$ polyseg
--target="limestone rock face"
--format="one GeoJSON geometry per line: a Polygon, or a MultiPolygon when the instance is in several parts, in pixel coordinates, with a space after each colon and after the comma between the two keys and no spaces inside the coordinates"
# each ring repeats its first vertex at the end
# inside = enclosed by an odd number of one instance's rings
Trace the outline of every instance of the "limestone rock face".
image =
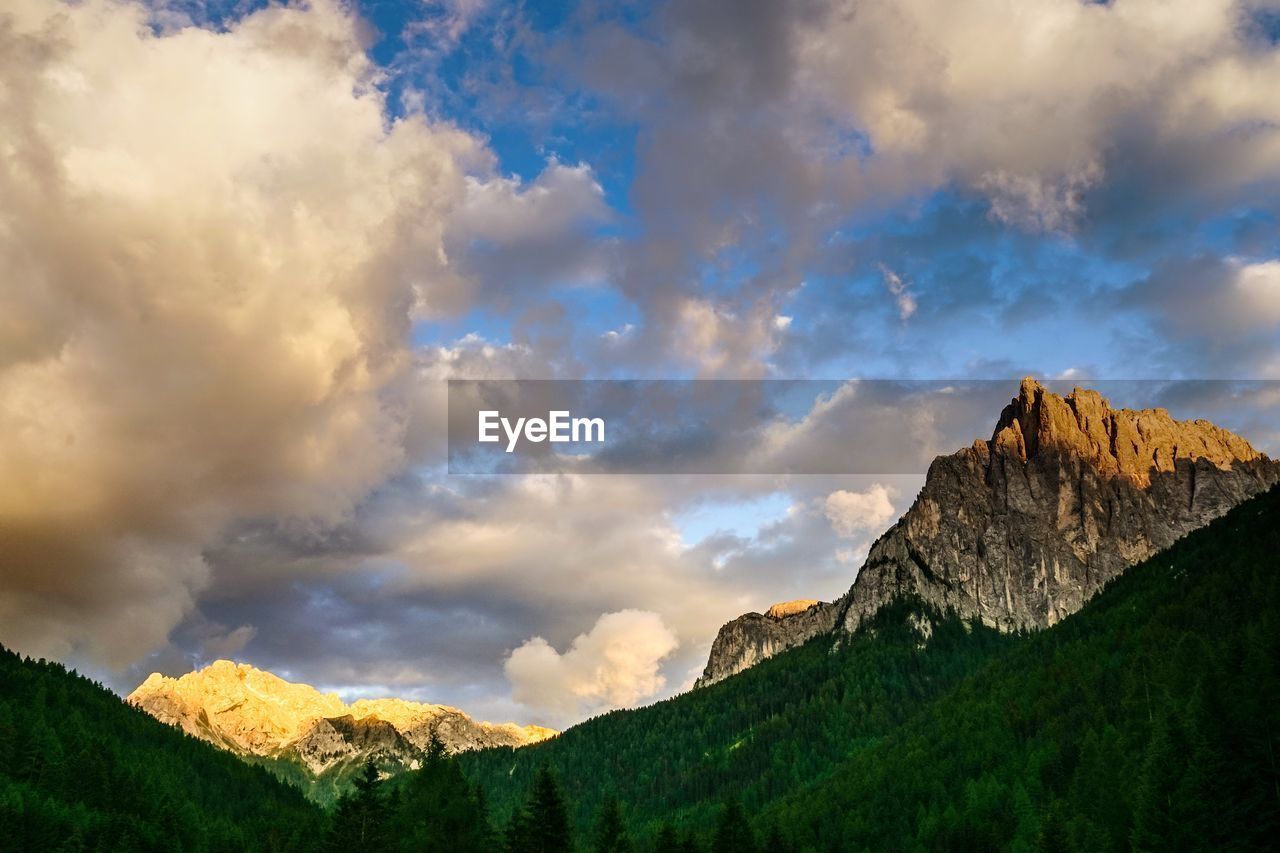
{"type": "Polygon", "coordinates": [[[372,717],[358,718],[348,714],[343,716],[316,719],[307,724],[304,733],[287,744],[287,753],[298,759],[315,776],[341,764],[362,763],[369,757],[381,766],[388,765],[415,768],[419,751],[391,723],[372,717]]]}
{"type": "Polygon", "coordinates": [[[336,694],[323,693],[306,684],[293,683],[247,665],[220,660],[201,670],[174,679],[153,672],[126,700],[161,721],[181,728],[187,733],[241,755],[294,759],[316,776],[340,764],[363,763],[369,756],[384,765],[412,767],[435,733],[450,752],[495,746],[522,746],[557,734],[543,727],[476,722],[457,708],[392,699],[359,700],[347,706],[336,694]]]}
{"type": "Polygon", "coordinates": [[[723,626],[715,639],[704,674],[695,682],[695,687],[703,687],[733,675],[773,655],[802,644],[812,638],[832,630],[839,612],[834,604],[811,600],[800,600],[772,605],[765,614],[748,613],[723,626]]]}
{"type": "Polygon", "coordinates": [[[873,545],[849,592],[830,605],[814,605],[798,615],[745,615],[721,628],[699,686],[712,683],[825,631],[850,632],[895,596],[913,593],[934,607],[1007,631],[1046,627],[1073,613],[1117,574],[1280,481],[1280,463],[1256,451],[1247,441],[1205,420],[1175,421],[1165,409],[1116,410],[1097,392],[1078,388],[1062,398],[1028,378],[1001,414],[990,438],[932,462],[923,487],[910,509],[873,545]]]}
{"type": "Polygon", "coordinates": [[[1047,627],[1076,611],[1106,583],[1131,566],[1280,480],[1280,464],[1255,451],[1245,440],[1204,420],[1175,422],[1164,409],[1115,410],[1095,391],[1077,389],[1061,398],[1028,378],[1000,417],[991,439],[934,461],[914,505],[872,548],[850,591],[838,601],[841,629],[851,631],[898,593],[914,593],[932,605],[1004,630],[1047,627]]]}
{"type": "Polygon", "coordinates": [[[807,599],[801,599],[775,604],[768,608],[765,615],[775,619],[782,619],[789,616],[805,612],[814,606],[823,603],[817,600],[807,599]]]}

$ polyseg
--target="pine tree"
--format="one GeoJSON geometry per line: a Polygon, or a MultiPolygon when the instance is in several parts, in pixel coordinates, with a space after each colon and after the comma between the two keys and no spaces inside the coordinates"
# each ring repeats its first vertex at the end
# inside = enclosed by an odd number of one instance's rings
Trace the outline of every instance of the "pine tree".
{"type": "Polygon", "coordinates": [[[771,823],[766,833],[764,842],[761,849],[764,853],[791,853],[793,848],[783,835],[775,823],[771,823]]]}
{"type": "Polygon", "coordinates": [[[573,849],[573,841],[568,818],[568,811],[555,777],[548,765],[543,764],[538,771],[526,805],[513,818],[507,834],[507,846],[510,853],[567,853],[573,849]]]}
{"type": "Polygon", "coordinates": [[[680,853],[681,849],[680,839],[674,827],[668,822],[664,822],[661,827],[657,835],[655,845],[655,853],[680,853]]]}
{"type": "Polygon", "coordinates": [[[1171,822],[1171,792],[1180,775],[1180,758],[1164,708],[1154,719],[1153,730],[1147,745],[1135,800],[1134,819],[1131,843],[1134,850],[1164,850],[1177,840],[1177,828],[1171,822]]]}
{"type": "Polygon", "coordinates": [[[380,851],[386,847],[389,841],[387,828],[388,818],[386,803],[382,793],[378,770],[371,759],[366,762],[363,772],[354,782],[354,790],[339,801],[326,846],[333,853],[360,853],[380,851]]]}
{"type": "Polygon", "coordinates": [[[592,848],[595,853],[631,853],[633,847],[627,834],[622,817],[620,804],[616,796],[610,795],[604,802],[596,828],[592,848]]]}
{"type": "Polygon", "coordinates": [[[494,848],[483,798],[465,779],[455,757],[447,754],[439,738],[433,735],[424,756],[421,768],[411,773],[401,788],[400,800],[393,810],[392,827],[400,848],[406,850],[488,851],[494,848]]]}
{"type": "Polygon", "coordinates": [[[712,845],[712,853],[754,853],[757,849],[756,842],[742,807],[736,800],[731,800],[722,811],[717,826],[712,845]]]}

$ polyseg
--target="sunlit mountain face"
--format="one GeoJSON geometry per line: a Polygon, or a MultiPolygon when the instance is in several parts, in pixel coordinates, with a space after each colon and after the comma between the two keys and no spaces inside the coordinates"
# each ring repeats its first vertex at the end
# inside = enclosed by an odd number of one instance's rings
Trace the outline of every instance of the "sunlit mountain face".
{"type": "MultiPolygon", "coordinates": [[[[125,697],[152,675],[172,680],[225,660],[331,696],[307,721],[339,719],[385,697],[542,733],[693,690],[722,627],[746,613],[763,619],[712,680],[847,622],[850,587],[874,563],[889,589],[915,571],[943,608],[1019,631],[1058,623],[1126,568],[1259,491],[1207,472],[1280,455],[1280,34],[1274,5],[1260,0],[1027,0],[1023,3],[854,0],[504,3],[479,0],[257,2],[221,0],[7,0],[0,20],[0,644],[79,669],[125,697]],[[996,439],[1028,375],[1069,409],[1094,453],[1159,471],[1187,494],[1105,498],[1081,466],[1053,457],[1029,476],[973,460],[970,472],[1006,478],[1008,503],[1062,540],[929,539],[928,530],[970,531],[977,474],[917,514],[889,573],[880,541],[916,503],[935,458],[1019,446],[1009,466],[1038,459],[1035,433],[996,439]],[[455,380],[471,381],[478,409],[502,414],[501,382],[590,383],[600,445],[543,442],[525,427],[522,450],[461,471],[454,451],[476,425],[459,422],[455,380]],[[1083,411],[1091,390],[1134,415],[1131,446],[1166,455],[1129,459],[1120,431],[1083,411]],[[1167,443],[1150,431],[1168,422],[1204,421],[1167,443]],[[1118,511],[1143,521],[1118,539],[1118,511]]],[[[166,720],[215,741],[195,706],[166,720]]],[[[551,417],[562,386],[540,384],[538,417],[551,417]]],[[[414,748],[406,767],[431,745],[381,718],[414,748]]]]}

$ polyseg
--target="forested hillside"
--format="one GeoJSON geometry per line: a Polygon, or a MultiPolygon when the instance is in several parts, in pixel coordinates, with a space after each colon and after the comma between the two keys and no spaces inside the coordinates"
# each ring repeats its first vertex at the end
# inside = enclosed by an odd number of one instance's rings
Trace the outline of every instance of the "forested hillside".
{"type": "Polygon", "coordinates": [[[462,757],[465,768],[489,792],[496,816],[505,815],[521,797],[538,765],[555,767],[571,800],[577,825],[585,828],[610,792],[620,797],[631,829],[647,837],[668,819],[709,837],[726,801],[740,801],[760,838],[771,832],[804,850],[939,849],[1259,849],[1280,830],[1280,494],[1273,489],[1127,572],[1078,613],[1048,630],[1020,638],[1003,637],[948,619],[936,624],[927,643],[911,625],[919,608],[900,602],[836,650],[810,643],[719,684],[645,709],[610,714],[569,730],[554,741],[514,752],[494,750],[462,757]]]}
{"type": "Polygon", "coordinates": [[[877,744],[852,751],[836,775],[800,788],[763,816],[777,821],[796,844],[813,849],[855,849],[1243,850],[1271,848],[1280,833],[1280,493],[1273,489],[1121,576],[1081,612],[1010,650],[877,744]]]}
{"type": "Polygon", "coordinates": [[[0,830],[0,851],[253,851],[314,851],[323,831],[322,813],[298,792],[261,769],[160,723],[102,687],[54,663],[25,659],[0,647],[0,830]]]}
{"type": "Polygon", "coordinates": [[[876,742],[911,717],[923,703],[940,694],[996,654],[1017,642],[1016,638],[955,620],[924,621],[918,603],[902,602],[883,611],[856,639],[833,651],[830,641],[817,640],[721,682],[639,710],[614,712],[576,726],[552,741],[516,750],[489,750],[460,756],[464,769],[489,793],[495,817],[504,821],[522,798],[539,766],[547,762],[561,779],[578,826],[587,826],[610,795],[620,798],[634,827],[647,835],[669,821],[681,828],[709,828],[728,799],[738,799],[749,814],[830,771],[847,755],[876,742]],[[926,643],[920,626],[932,632],[926,643]]]}

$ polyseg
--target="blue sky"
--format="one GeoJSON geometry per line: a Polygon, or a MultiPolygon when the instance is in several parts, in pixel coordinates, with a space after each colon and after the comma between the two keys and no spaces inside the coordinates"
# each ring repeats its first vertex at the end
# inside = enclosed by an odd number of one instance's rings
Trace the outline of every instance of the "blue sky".
{"type": "MultiPolygon", "coordinates": [[[[1178,174],[1129,174],[1121,168],[1085,189],[1078,216],[1058,227],[1032,227],[996,216],[990,196],[952,177],[824,214],[812,249],[781,272],[769,260],[791,236],[794,213],[767,184],[743,198],[697,197],[705,213],[731,223],[745,204],[754,219],[741,242],[711,251],[690,241],[683,249],[693,256],[681,270],[703,292],[732,303],[753,289],[775,289],[777,315],[788,318],[786,332],[760,359],[759,371],[778,376],[1014,376],[1026,372],[1102,377],[1265,376],[1266,347],[1252,349],[1253,363],[1210,341],[1169,338],[1154,327],[1151,306],[1135,306],[1123,297],[1159,270],[1204,258],[1230,258],[1244,264],[1267,261],[1280,253],[1273,175],[1265,170],[1221,197],[1168,185],[1178,174]],[[905,319],[884,283],[889,272],[900,277],[916,308],[905,319]]],[[[610,218],[584,229],[583,239],[641,248],[665,214],[661,205],[637,209],[664,120],[698,124],[700,117],[673,116],[681,92],[653,92],[655,104],[643,106],[573,53],[606,36],[652,48],[658,54],[697,27],[661,4],[641,3],[587,7],[572,3],[448,4],[382,2],[359,7],[380,34],[370,53],[388,70],[389,112],[404,113],[404,91],[426,92],[426,112],[483,136],[500,172],[530,183],[552,162],[586,165],[601,189],[610,218]],[[454,39],[438,35],[450,26],[457,27],[454,39]]],[[[550,286],[545,301],[571,315],[580,373],[631,376],[639,365],[593,361],[585,346],[609,330],[644,324],[647,307],[632,289],[606,279],[594,287],[550,286]]],[[[494,342],[537,336],[540,323],[480,304],[464,315],[418,325],[416,343],[446,343],[471,332],[494,342]]],[[[1241,20],[1273,40],[1274,14],[1242,8],[1241,20]]],[[[876,142],[853,125],[848,148],[857,157],[875,159],[876,142]]],[[[667,359],[660,375],[697,375],[697,365],[667,359]]],[[[1141,156],[1142,141],[1116,140],[1114,157],[1141,156]]],[[[750,123],[738,110],[728,121],[750,123]]],[[[505,286],[521,289],[518,273],[505,286]]],[[[675,215],[681,198],[666,201],[675,215]]],[[[1218,129],[1239,136],[1244,127],[1218,129]]]]}

